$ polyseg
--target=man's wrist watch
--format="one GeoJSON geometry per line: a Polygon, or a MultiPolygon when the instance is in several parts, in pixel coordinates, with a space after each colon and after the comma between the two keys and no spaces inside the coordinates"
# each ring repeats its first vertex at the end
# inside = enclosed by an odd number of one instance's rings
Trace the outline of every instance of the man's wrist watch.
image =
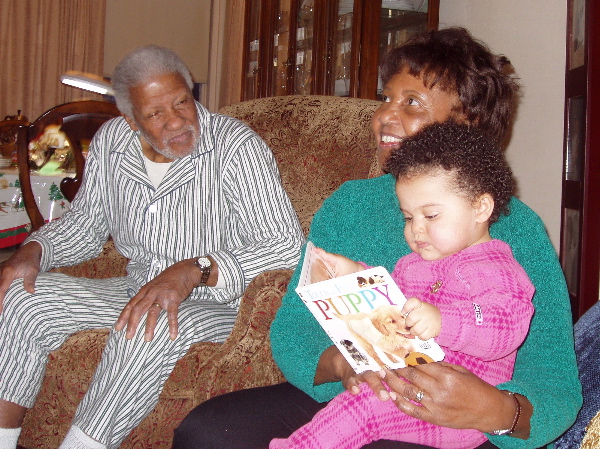
{"type": "Polygon", "coordinates": [[[515,415],[513,419],[513,423],[509,429],[496,430],[490,433],[493,435],[508,435],[512,434],[515,430],[521,413],[521,405],[518,399],[514,393],[505,390],[514,400],[516,408],[515,415]]]}
{"type": "Polygon", "coordinates": [[[202,275],[198,286],[205,286],[208,281],[211,272],[212,264],[211,259],[205,256],[197,258],[194,263],[201,271],[202,275]]]}

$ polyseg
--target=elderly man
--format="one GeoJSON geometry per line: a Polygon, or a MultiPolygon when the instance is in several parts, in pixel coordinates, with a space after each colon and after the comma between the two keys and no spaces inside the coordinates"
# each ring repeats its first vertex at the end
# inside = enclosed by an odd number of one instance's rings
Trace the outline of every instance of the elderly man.
{"type": "Polygon", "coordinates": [[[117,67],[113,76],[116,102],[124,117],[106,123],[94,137],[87,160],[84,182],[68,214],[31,235],[24,245],[0,268],[0,447],[15,447],[25,411],[33,405],[41,384],[48,353],[60,347],[68,336],[79,330],[114,326],[90,388],[78,408],[70,430],[60,448],[116,448],[128,434],[155,406],[161,389],[175,365],[193,343],[203,341],[224,342],[235,321],[239,300],[246,286],[258,274],[266,270],[295,267],[304,237],[294,211],[281,185],[274,157],[264,142],[245,125],[229,117],[210,113],[192,99],[190,74],[178,57],[169,50],[149,45],[131,52],[117,67]],[[97,255],[110,234],[121,254],[130,259],[126,277],[101,280],[80,279],[46,271],[52,267],[74,264],[97,255]]]}

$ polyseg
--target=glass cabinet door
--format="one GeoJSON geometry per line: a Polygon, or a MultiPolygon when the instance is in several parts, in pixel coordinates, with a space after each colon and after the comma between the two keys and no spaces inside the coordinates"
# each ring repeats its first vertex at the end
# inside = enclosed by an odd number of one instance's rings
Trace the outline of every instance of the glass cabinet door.
{"type": "Polygon", "coordinates": [[[340,96],[350,96],[351,67],[353,62],[352,55],[353,22],[354,18],[354,7],[353,2],[346,0],[339,0],[333,39],[334,46],[333,51],[333,75],[332,80],[333,86],[330,86],[327,93],[331,95],[340,96]]]}
{"type": "MultiPolygon", "coordinates": [[[[381,13],[379,51],[379,62],[388,49],[396,47],[405,42],[413,35],[428,29],[428,18],[429,4],[428,0],[382,0],[381,13]]],[[[378,84],[377,94],[380,95],[382,87],[379,79],[378,84]]]]}
{"type": "Polygon", "coordinates": [[[415,34],[428,29],[428,0],[382,0],[381,9],[380,38],[380,55],[389,48],[395,47],[403,43],[410,37],[415,34]]]}
{"type": "Polygon", "coordinates": [[[246,6],[246,47],[243,91],[245,100],[249,100],[259,98],[259,85],[260,79],[259,75],[260,71],[259,60],[260,38],[259,34],[261,19],[260,10],[261,0],[248,0],[246,6]]]}
{"type": "Polygon", "coordinates": [[[297,1],[287,0],[278,0],[275,34],[273,40],[273,55],[272,70],[273,70],[271,95],[277,96],[290,94],[293,82],[292,75],[293,62],[291,56],[295,43],[292,34],[292,30],[293,26],[291,21],[293,16],[293,9],[297,1]]]}
{"type": "Polygon", "coordinates": [[[313,46],[314,42],[313,38],[315,23],[315,0],[300,0],[298,6],[296,26],[296,41],[294,69],[294,83],[292,93],[297,95],[310,94],[314,91],[312,90],[313,80],[313,46]]]}
{"type": "Polygon", "coordinates": [[[388,48],[399,45],[412,35],[423,30],[437,27],[439,7],[439,0],[246,0],[245,51],[244,59],[245,75],[242,100],[278,95],[302,94],[347,96],[376,99],[381,88],[378,78],[378,69],[380,58],[388,48]]]}

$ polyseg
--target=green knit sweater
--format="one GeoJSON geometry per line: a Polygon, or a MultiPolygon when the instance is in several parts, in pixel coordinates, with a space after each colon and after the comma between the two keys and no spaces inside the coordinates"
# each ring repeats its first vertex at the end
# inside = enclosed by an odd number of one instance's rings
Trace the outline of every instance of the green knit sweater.
{"type": "MultiPolygon", "coordinates": [[[[554,440],[572,424],[582,403],[581,390],[574,351],[572,323],[569,299],[562,271],[541,219],[518,199],[514,198],[510,202],[511,215],[501,217],[491,228],[492,237],[505,241],[510,245],[517,260],[525,269],[536,289],[533,300],[535,312],[527,339],[518,351],[513,380],[497,387],[525,395],[533,405],[534,412],[531,422],[531,436],[527,441],[507,436],[489,436],[490,440],[501,449],[538,448],[554,440]]],[[[403,236],[403,219],[394,190],[394,179],[390,174],[376,178],[346,182],[325,202],[312,221],[309,238],[315,245],[333,253],[338,253],[373,266],[381,265],[392,271],[398,259],[410,251],[403,236]]],[[[321,402],[328,401],[344,390],[340,382],[314,386],[313,382],[320,354],[332,343],[295,292],[302,260],[295,272],[271,329],[271,342],[274,358],[287,380],[321,402]]]]}

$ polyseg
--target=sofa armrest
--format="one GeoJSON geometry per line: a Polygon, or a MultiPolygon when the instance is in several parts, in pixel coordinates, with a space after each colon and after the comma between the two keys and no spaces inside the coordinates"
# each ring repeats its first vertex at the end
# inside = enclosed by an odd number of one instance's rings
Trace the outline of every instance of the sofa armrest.
{"type": "MultiPolygon", "coordinates": [[[[214,355],[199,371],[197,384],[212,385],[211,396],[237,390],[282,383],[285,379],[272,358],[269,337],[270,326],[281,303],[282,298],[287,289],[293,270],[274,270],[260,274],[254,279],[247,288],[242,299],[236,323],[230,335],[214,355]]],[[[198,401],[204,400],[199,397],[198,401]]]]}
{"type": "Polygon", "coordinates": [[[270,326],[281,304],[282,299],[285,294],[293,272],[291,269],[282,269],[260,273],[250,284],[243,295],[237,320],[230,336],[224,344],[224,348],[250,338],[264,338],[268,341],[270,326]]]}

